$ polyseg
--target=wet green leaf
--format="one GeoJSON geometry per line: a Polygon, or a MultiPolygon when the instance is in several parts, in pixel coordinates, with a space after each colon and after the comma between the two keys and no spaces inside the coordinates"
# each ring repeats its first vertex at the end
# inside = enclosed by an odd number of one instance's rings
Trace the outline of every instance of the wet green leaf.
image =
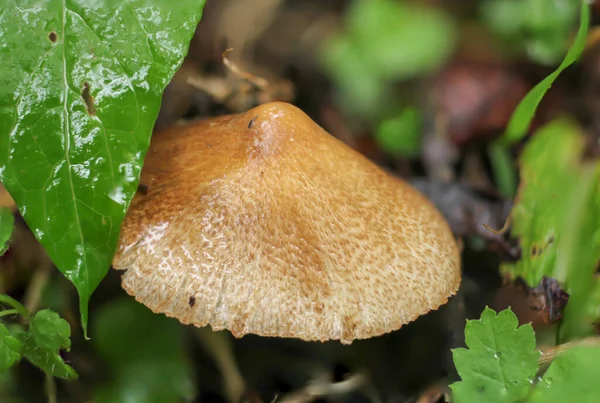
{"type": "Polygon", "coordinates": [[[23,345],[23,354],[31,363],[47,373],[55,377],[72,380],[78,378],[78,375],[72,367],[65,363],[58,351],[39,345],[31,332],[18,333],[19,338],[23,345]]]}
{"type": "Polygon", "coordinates": [[[536,345],[535,335],[530,324],[518,326],[518,321],[513,312],[509,309],[497,313],[487,307],[482,314],[480,320],[468,320],[465,330],[465,338],[468,349],[460,348],[453,350],[453,358],[461,380],[451,385],[453,400],[458,403],[484,402],[491,403],[512,403],[526,396],[538,369],[538,361],[541,353],[535,349],[536,345]]]}
{"type": "Polygon", "coordinates": [[[597,377],[600,372],[600,346],[579,346],[571,348],[556,358],[552,363],[541,381],[535,386],[532,396],[526,401],[532,403],[562,403],[566,402],[589,403],[596,403],[600,394],[600,384],[597,377]]]}
{"type": "Polygon", "coordinates": [[[537,108],[547,91],[558,77],[560,73],[576,61],[584,50],[588,32],[590,16],[590,6],[587,1],[581,0],[580,25],[576,36],[567,53],[562,62],[557,69],[533,88],[529,92],[521,101],[515,110],[508,124],[502,139],[505,143],[510,143],[518,141],[525,136],[535,115],[537,108]]]}
{"type": "Polygon", "coordinates": [[[0,255],[4,254],[8,248],[10,239],[11,238],[14,226],[14,217],[10,209],[5,207],[0,207],[0,255]]]}
{"type": "Polygon", "coordinates": [[[9,330],[7,328],[4,324],[0,323],[0,372],[3,372],[7,370],[20,360],[21,356],[21,342],[10,334],[9,330]]]}
{"type": "Polygon", "coordinates": [[[420,111],[415,108],[406,108],[397,116],[383,121],[379,126],[375,135],[375,139],[381,148],[390,153],[395,155],[412,156],[417,156],[421,149],[422,121],[422,116],[420,111]]]}
{"type": "Polygon", "coordinates": [[[110,267],[123,217],[136,188],[153,125],[159,110],[163,90],[182,61],[204,6],[203,0],[185,0],[174,2],[151,0],[100,0],[93,2],[71,0],[9,1],[0,10],[0,149],[7,151],[0,154],[0,178],[14,199],[27,223],[57,266],[75,285],[79,294],[83,328],[87,326],[87,306],[89,298],[110,267]]]}
{"type": "Polygon", "coordinates": [[[112,370],[110,382],[99,387],[95,392],[95,400],[99,403],[118,403],[122,402],[135,403],[160,403],[168,401],[177,401],[183,397],[191,398],[194,394],[193,376],[190,362],[186,358],[189,354],[185,349],[184,327],[176,320],[152,313],[149,309],[130,298],[122,298],[110,302],[95,316],[92,329],[93,338],[97,351],[104,357],[112,370]]]}
{"type": "Polygon", "coordinates": [[[556,271],[557,251],[562,234],[560,228],[567,217],[565,213],[569,199],[575,188],[581,173],[581,155],[584,145],[584,138],[575,124],[566,120],[558,120],[541,128],[528,143],[520,158],[521,169],[520,170],[521,182],[512,212],[512,220],[511,235],[518,238],[521,246],[521,259],[513,266],[503,267],[515,276],[520,276],[532,287],[536,287],[543,276],[555,278],[564,284],[566,274],[559,275],[556,271]]]}
{"type": "Polygon", "coordinates": [[[71,331],[69,323],[58,315],[58,313],[46,309],[37,312],[31,321],[29,330],[38,346],[53,350],[65,349],[68,351],[71,345],[70,337],[71,335],[71,331]]]}

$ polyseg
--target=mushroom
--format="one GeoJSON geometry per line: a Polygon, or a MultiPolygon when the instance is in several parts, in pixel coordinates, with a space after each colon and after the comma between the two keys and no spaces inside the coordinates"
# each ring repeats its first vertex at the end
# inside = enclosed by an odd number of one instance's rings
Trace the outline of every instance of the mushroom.
{"type": "Polygon", "coordinates": [[[412,186],[392,176],[326,132],[298,108],[283,102],[266,103],[241,114],[210,118],[155,134],[140,178],[147,191],[135,195],[124,221],[113,267],[123,271],[122,288],[152,310],[199,327],[210,325],[213,330],[228,329],[236,338],[250,333],[264,336],[297,338],[309,341],[339,340],[345,344],[390,332],[443,305],[457,290],[461,279],[459,250],[447,222],[431,203],[412,186]]]}

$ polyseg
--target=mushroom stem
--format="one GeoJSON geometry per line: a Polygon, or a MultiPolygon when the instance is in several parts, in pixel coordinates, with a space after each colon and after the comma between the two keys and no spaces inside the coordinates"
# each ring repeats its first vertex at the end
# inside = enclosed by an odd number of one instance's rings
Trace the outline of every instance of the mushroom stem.
{"type": "Polygon", "coordinates": [[[233,403],[239,403],[246,390],[245,382],[241,373],[237,365],[236,360],[233,354],[231,342],[224,331],[215,332],[209,326],[196,329],[195,333],[199,342],[205,350],[213,359],[223,378],[223,386],[224,392],[228,400],[233,403]]]}
{"type": "MultiPolygon", "coordinates": [[[[283,398],[279,403],[307,403],[312,402],[320,398],[328,396],[338,396],[343,395],[360,390],[368,391],[369,381],[367,375],[359,372],[351,375],[343,381],[331,383],[319,380],[283,398]]],[[[379,403],[379,399],[371,393],[367,393],[369,400],[374,403],[379,403]]]]}

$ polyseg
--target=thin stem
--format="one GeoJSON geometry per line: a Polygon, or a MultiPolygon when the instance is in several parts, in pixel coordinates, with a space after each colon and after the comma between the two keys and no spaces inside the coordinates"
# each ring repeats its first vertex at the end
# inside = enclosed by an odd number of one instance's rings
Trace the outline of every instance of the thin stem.
{"type": "Polygon", "coordinates": [[[28,319],[29,317],[29,313],[27,309],[18,301],[6,294],[0,294],[0,303],[2,303],[7,304],[11,306],[20,314],[25,318],[28,319]]]}
{"type": "Polygon", "coordinates": [[[0,311],[0,317],[6,316],[19,314],[19,311],[16,309],[10,309],[8,310],[0,311]]]}
{"type": "Polygon", "coordinates": [[[50,278],[51,272],[52,264],[49,258],[44,258],[37,270],[34,273],[29,283],[23,299],[24,305],[30,313],[36,311],[42,296],[44,290],[50,278]]]}
{"type": "Polygon", "coordinates": [[[57,393],[55,380],[52,375],[46,373],[45,384],[46,382],[46,391],[48,399],[48,403],[57,403],[57,393]]]}
{"type": "Polygon", "coordinates": [[[195,334],[200,343],[207,353],[211,355],[223,378],[224,387],[227,397],[230,402],[239,402],[243,396],[246,388],[245,381],[238,367],[229,338],[229,334],[223,331],[214,332],[210,327],[197,328],[195,334]]]}

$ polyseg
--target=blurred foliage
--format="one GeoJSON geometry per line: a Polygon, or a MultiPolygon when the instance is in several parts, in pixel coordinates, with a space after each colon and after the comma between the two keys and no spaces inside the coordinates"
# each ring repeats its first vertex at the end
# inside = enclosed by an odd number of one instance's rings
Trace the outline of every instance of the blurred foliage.
{"type": "MultiPolygon", "coordinates": [[[[519,238],[522,251],[520,261],[510,268],[511,273],[522,278],[531,286],[536,286],[543,276],[555,277],[556,258],[559,233],[558,228],[562,223],[567,202],[576,184],[573,179],[578,177],[580,169],[580,160],[585,140],[577,125],[570,121],[563,120],[554,122],[538,130],[527,144],[520,158],[520,168],[521,184],[512,212],[511,223],[512,221],[511,235],[519,238]]],[[[566,275],[558,280],[566,281],[566,275]]]]}
{"type": "Polygon", "coordinates": [[[508,143],[519,141],[527,134],[530,125],[533,119],[537,108],[546,93],[563,70],[575,63],[582,53],[585,47],[589,28],[590,18],[590,6],[586,0],[580,0],[580,24],[575,38],[563,60],[557,69],[533,88],[524,98],[520,103],[513,114],[508,124],[502,139],[503,142],[508,143]]]}
{"type": "Polygon", "coordinates": [[[13,231],[14,223],[14,217],[10,209],[5,207],[0,207],[0,255],[5,253],[9,245],[9,241],[13,231]]]}
{"type": "Polygon", "coordinates": [[[503,196],[509,198],[513,198],[517,187],[516,178],[516,168],[511,154],[509,148],[497,141],[493,141],[488,148],[488,153],[492,166],[493,173],[497,184],[499,193],[503,196]]]}
{"type": "Polygon", "coordinates": [[[580,0],[489,0],[481,2],[480,8],[482,17],[492,30],[503,38],[507,44],[523,49],[532,60],[542,64],[553,65],[563,57],[570,41],[572,30],[577,20],[580,0]]]}
{"type": "Polygon", "coordinates": [[[532,403],[562,403],[575,401],[579,403],[596,403],[600,394],[600,384],[597,377],[600,372],[600,346],[576,346],[569,349],[554,360],[542,379],[534,390],[528,401],[532,403]]]}
{"type": "Polygon", "coordinates": [[[3,372],[7,370],[20,360],[21,356],[21,352],[22,346],[20,341],[16,338],[12,336],[7,328],[4,324],[0,323],[0,372],[3,372]]]}
{"type": "Polygon", "coordinates": [[[112,301],[103,306],[92,322],[92,340],[98,353],[103,357],[110,368],[111,380],[95,389],[95,401],[99,403],[158,403],[179,401],[183,398],[192,399],[195,393],[191,363],[187,357],[184,329],[177,320],[154,313],[131,298],[123,297],[112,301]]]}
{"type": "Polygon", "coordinates": [[[325,69],[339,86],[340,95],[339,100],[348,110],[355,111],[367,117],[377,116],[378,111],[388,99],[390,83],[397,80],[404,80],[432,72],[446,61],[453,50],[456,35],[454,23],[447,15],[440,11],[429,7],[390,0],[356,0],[345,13],[345,30],[327,40],[324,46],[322,59],[325,69]]]}
{"type": "Polygon", "coordinates": [[[590,335],[596,332],[595,324],[600,318],[596,296],[600,290],[600,279],[597,275],[598,263],[600,259],[600,162],[596,161],[585,162],[581,170],[580,176],[574,178],[576,185],[565,209],[560,228],[562,235],[559,240],[555,274],[559,280],[566,277],[565,285],[570,296],[561,325],[561,340],[567,340],[590,335]]]}
{"type": "Polygon", "coordinates": [[[375,133],[375,140],[382,149],[391,154],[409,157],[414,157],[420,155],[421,147],[421,137],[423,122],[423,117],[419,109],[411,107],[405,109],[398,115],[382,121],[375,133]]]}
{"type": "Polygon", "coordinates": [[[502,267],[510,275],[523,278],[533,288],[546,276],[558,280],[571,295],[567,307],[562,331],[565,338],[589,334],[593,329],[591,325],[599,316],[589,317],[597,305],[593,297],[600,284],[594,273],[600,256],[600,162],[593,160],[587,161],[582,158],[587,139],[575,123],[562,119],[542,127],[527,144],[521,158],[521,183],[512,213],[512,235],[519,238],[521,249],[521,258],[515,265],[507,264],[502,267]]]}

